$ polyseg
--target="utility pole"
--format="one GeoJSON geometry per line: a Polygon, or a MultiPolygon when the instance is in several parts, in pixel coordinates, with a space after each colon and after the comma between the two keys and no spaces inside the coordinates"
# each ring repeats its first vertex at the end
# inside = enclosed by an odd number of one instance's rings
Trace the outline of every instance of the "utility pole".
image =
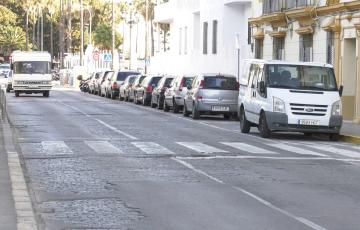
{"type": "Polygon", "coordinates": [[[26,51],[30,50],[29,49],[29,27],[28,29],[29,23],[29,9],[26,9],[26,51]]]}
{"type": "Polygon", "coordinates": [[[148,24],[149,14],[148,16],[149,5],[148,0],[145,0],[145,23],[146,27],[145,32],[145,64],[144,62],[145,66],[145,74],[147,74],[148,70],[147,63],[148,65],[148,24]]]}
{"type": "Polygon", "coordinates": [[[59,53],[60,65],[63,69],[64,65],[64,30],[64,25],[65,21],[64,14],[64,0],[60,0],[60,26],[59,43],[59,53]]]}
{"type": "Polygon", "coordinates": [[[83,0],[80,0],[80,23],[81,37],[80,58],[80,66],[83,66],[83,62],[84,50],[83,51],[84,43],[84,19],[83,4],[83,0]]]}
{"type": "Polygon", "coordinates": [[[44,26],[43,11],[41,7],[40,9],[40,13],[41,13],[40,17],[41,23],[41,40],[40,42],[41,46],[40,44],[41,48],[41,51],[45,50],[44,49],[44,44],[43,46],[44,42],[44,26]]]}
{"type": "Polygon", "coordinates": [[[116,57],[115,59],[115,2],[116,1],[112,0],[112,69],[115,70],[114,68],[118,65],[115,64],[116,57]]]}
{"type": "Polygon", "coordinates": [[[67,3],[67,36],[66,40],[67,44],[67,51],[68,53],[72,53],[72,0],[68,0],[67,3]]]}

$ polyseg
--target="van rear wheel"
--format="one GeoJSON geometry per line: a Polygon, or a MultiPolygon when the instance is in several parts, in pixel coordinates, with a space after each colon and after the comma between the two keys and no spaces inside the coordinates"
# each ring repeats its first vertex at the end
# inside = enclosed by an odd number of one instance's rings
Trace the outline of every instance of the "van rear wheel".
{"type": "Polygon", "coordinates": [[[49,97],[49,93],[50,95],[49,91],[45,91],[44,93],[43,91],[43,97],[49,97]]]}
{"type": "Polygon", "coordinates": [[[19,91],[15,90],[15,97],[19,97],[20,94],[19,91]]]}
{"type": "Polygon", "coordinates": [[[332,141],[339,141],[340,137],[339,133],[331,133],[333,134],[329,134],[329,140],[332,141]]]}
{"type": "Polygon", "coordinates": [[[240,117],[239,115],[240,123],[240,129],[242,133],[249,133],[251,127],[251,123],[247,120],[243,106],[240,111],[240,117]]]}
{"type": "Polygon", "coordinates": [[[258,129],[260,133],[260,136],[264,138],[269,138],[271,136],[271,132],[268,127],[265,114],[263,111],[260,116],[259,121],[258,129]]]}

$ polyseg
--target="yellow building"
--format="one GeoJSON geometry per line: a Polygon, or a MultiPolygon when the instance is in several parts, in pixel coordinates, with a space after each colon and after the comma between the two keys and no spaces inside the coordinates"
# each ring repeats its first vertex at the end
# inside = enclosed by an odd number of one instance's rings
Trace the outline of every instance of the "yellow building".
{"type": "Polygon", "coordinates": [[[325,62],[333,64],[338,84],[344,86],[344,91],[342,99],[343,105],[343,115],[345,120],[351,120],[360,124],[360,0],[266,0],[253,0],[253,17],[249,19],[251,29],[253,53],[255,58],[276,59],[294,61],[308,61],[325,62]]]}

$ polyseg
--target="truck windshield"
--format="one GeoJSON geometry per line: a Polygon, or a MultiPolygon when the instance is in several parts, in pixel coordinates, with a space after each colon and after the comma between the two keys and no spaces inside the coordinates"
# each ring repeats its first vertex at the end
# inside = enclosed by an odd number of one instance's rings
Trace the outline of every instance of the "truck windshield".
{"type": "Polygon", "coordinates": [[[277,65],[267,65],[266,72],[267,86],[273,88],[280,88],[293,89],[308,90],[337,91],[336,80],[332,68],[324,67],[313,66],[295,65],[277,65]]]}
{"type": "Polygon", "coordinates": [[[42,61],[23,61],[21,62],[15,62],[14,65],[14,73],[17,74],[49,74],[51,73],[50,62],[42,61]]]}

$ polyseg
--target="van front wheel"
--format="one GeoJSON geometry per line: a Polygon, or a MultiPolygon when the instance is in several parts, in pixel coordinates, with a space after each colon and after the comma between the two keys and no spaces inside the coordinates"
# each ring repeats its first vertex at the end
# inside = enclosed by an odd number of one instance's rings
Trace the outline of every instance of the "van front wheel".
{"type": "Polygon", "coordinates": [[[271,134],[271,132],[268,127],[265,114],[263,111],[260,116],[259,121],[258,129],[260,133],[260,136],[264,138],[269,138],[271,134]]]}
{"type": "Polygon", "coordinates": [[[245,112],[243,108],[243,106],[240,111],[240,117],[239,115],[240,123],[240,129],[242,133],[249,133],[251,126],[250,122],[246,119],[245,112]]]}

